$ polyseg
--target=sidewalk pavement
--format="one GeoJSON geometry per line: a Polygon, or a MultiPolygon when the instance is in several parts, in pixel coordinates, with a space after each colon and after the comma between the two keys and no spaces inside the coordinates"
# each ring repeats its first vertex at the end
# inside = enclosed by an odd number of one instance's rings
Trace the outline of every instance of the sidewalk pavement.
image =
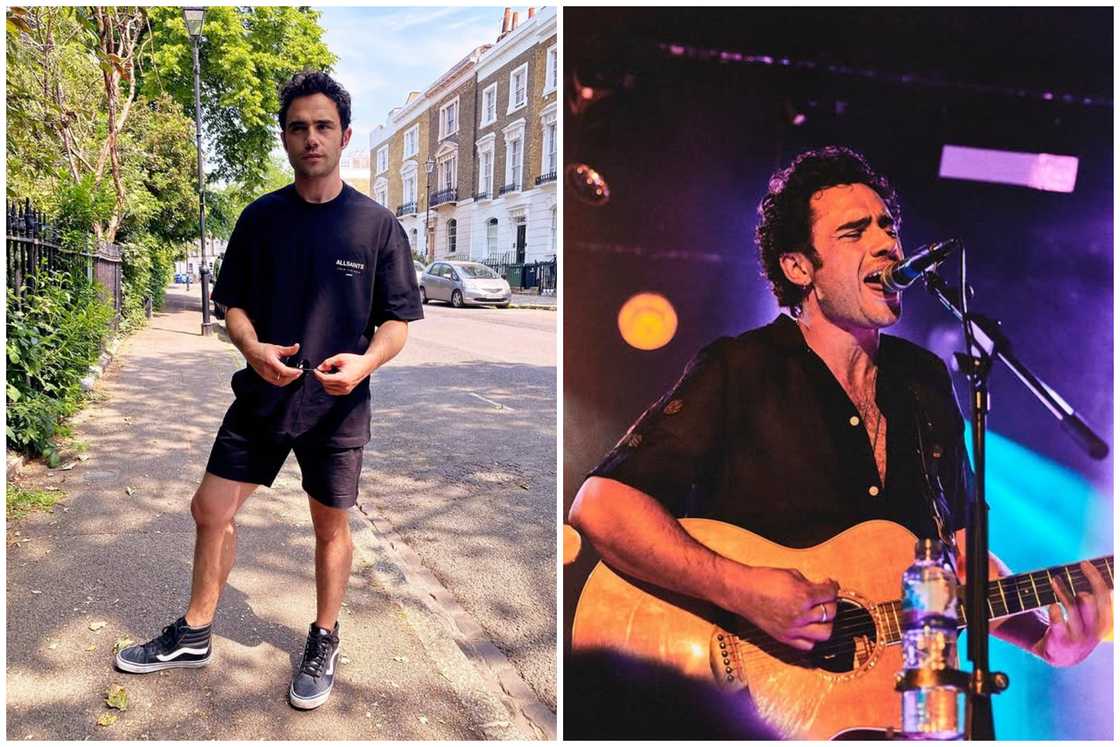
{"type": "Polygon", "coordinates": [[[531,308],[551,310],[556,310],[557,306],[557,297],[554,292],[552,295],[545,295],[530,291],[523,292],[513,291],[510,304],[512,308],[531,308]]]}
{"type": "Polygon", "coordinates": [[[340,623],[342,645],[339,672],[330,700],[316,711],[300,712],[287,705],[288,687],[315,612],[313,532],[295,458],[290,458],[272,489],[259,488],[240,512],[238,558],[217,612],[213,661],[204,670],[176,669],[148,675],[124,674],[112,668],[113,647],[120,637],[145,642],[184,611],[189,592],[194,528],[188,505],[204,470],[214,434],[232,397],[228,379],[244,363],[236,349],[218,335],[200,337],[200,305],[194,285],[190,295],[177,286],[169,289],[166,306],[145,329],[125,340],[87,407],[72,421],[74,440],[85,448],[66,457],[60,470],[29,463],[19,475],[22,485],[61,488],[67,497],[52,510],[9,523],[7,531],[7,739],[94,739],[530,739],[552,736],[524,715],[534,712],[459,647],[441,619],[427,611],[431,590],[418,593],[403,554],[357,510],[351,520],[356,547],[354,569],[340,623]],[[113,684],[126,688],[127,711],[109,710],[105,694],[113,684]],[[119,718],[108,727],[96,723],[107,712],[119,718]]]}

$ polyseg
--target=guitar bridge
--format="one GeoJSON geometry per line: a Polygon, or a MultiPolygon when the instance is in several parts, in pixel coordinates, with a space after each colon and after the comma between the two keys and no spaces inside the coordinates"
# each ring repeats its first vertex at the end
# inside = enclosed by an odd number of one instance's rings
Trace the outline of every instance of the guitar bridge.
{"type": "Polygon", "coordinates": [[[737,636],[731,634],[717,627],[710,638],[710,661],[712,673],[716,681],[722,689],[728,692],[736,692],[746,689],[747,685],[742,676],[741,647],[737,636]]]}

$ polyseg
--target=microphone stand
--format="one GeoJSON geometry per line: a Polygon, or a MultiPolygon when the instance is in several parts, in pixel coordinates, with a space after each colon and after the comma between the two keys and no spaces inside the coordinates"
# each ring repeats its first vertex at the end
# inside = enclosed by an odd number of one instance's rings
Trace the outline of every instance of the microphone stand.
{"type": "Polygon", "coordinates": [[[985,497],[986,453],[986,424],[990,403],[988,380],[994,358],[999,358],[1060,422],[1063,429],[1094,459],[1103,459],[1109,452],[1109,447],[1057,393],[1038,378],[1013,355],[1010,341],[1000,328],[998,320],[967,311],[967,285],[964,281],[962,253],[962,293],[955,292],[932,270],[922,273],[927,290],[963,324],[967,352],[956,354],[958,362],[969,378],[972,408],[973,456],[975,465],[976,495],[971,507],[970,522],[966,532],[968,545],[966,600],[969,658],[974,667],[968,690],[965,738],[972,740],[995,740],[991,695],[1007,688],[1008,678],[1004,673],[989,673],[987,588],[988,584],[988,508],[985,497]],[[979,331],[993,343],[990,352],[977,344],[975,337],[979,331]]]}

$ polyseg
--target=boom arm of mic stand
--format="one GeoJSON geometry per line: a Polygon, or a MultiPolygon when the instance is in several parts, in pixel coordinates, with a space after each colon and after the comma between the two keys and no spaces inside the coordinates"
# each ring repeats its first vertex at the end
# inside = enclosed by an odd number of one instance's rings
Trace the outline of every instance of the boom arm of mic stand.
{"type": "MultiPolygon", "coordinates": [[[[991,354],[997,356],[1059,421],[1062,428],[1094,459],[1101,460],[1109,454],[1109,447],[1072,408],[1069,404],[1018,360],[1011,351],[1011,343],[995,321],[982,315],[970,314],[969,319],[973,327],[991,340],[994,346],[991,354]]],[[[964,321],[955,291],[947,286],[943,278],[931,271],[923,274],[927,290],[936,298],[960,321],[964,321]]]]}

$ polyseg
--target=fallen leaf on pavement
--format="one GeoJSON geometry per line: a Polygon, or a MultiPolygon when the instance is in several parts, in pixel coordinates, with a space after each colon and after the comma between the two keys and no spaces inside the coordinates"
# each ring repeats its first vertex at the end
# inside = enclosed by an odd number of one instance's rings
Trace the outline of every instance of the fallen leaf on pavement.
{"type": "Polygon", "coordinates": [[[529,489],[528,485],[523,483],[519,483],[518,486],[519,487],[524,490],[528,490],[529,489]]]}
{"type": "Polygon", "coordinates": [[[113,649],[114,654],[118,653],[122,650],[134,644],[134,641],[128,636],[119,637],[115,643],[113,649]]]}
{"type": "Polygon", "coordinates": [[[58,468],[59,470],[64,471],[72,470],[78,463],[77,461],[72,461],[58,468]]]}
{"type": "Polygon", "coordinates": [[[85,650],[85,651],[90,652],[95,651],[97,647],[96,648],[96,644],[88,646],[85,650]]]}
{"type": "Polygon", "coordinates": [[[97,621],[89,624],[89,630],[96,632],[104,628],[108,624],[104,621],[97,621]]]}
{"type": "Polygon", "coordinates": [[[126,486],[126,491],[127,495],[131,496],[135,491],[131,486],[126,486]]]}
{"type": "Polygon", "coordinates": [[[351,662],[350,658],[344,655],[340,655],[339,660],[341,664],[345,665],[351,663],[351,662]]]}
{"type": "Polygon", "coordinates": [[[422,715],[418,717],[419,722],[426,725],[428,722],[428,720],[426,716],[422,715]]]}
{"type": "Polygon", "coordinates": [[[55,642],[51,642],[48,646],[49,651],[50,650],[54,650],[58,648],[59,643],[56,640],[55,642]]]}
{"type": "Polygon", "coordinates": [[[366,718],[368,718],[372,719],[372,713],[368,711],[365,714],[366,718]]]}
{"type": "Polygon", "coordinates": [[[499,720],[497,721],[493,721],[481,724],[481,728],[506,728],[510,726],[510,721],[499,720]]]}
{"type": "Polygon", "coordinates": [[[112,685],[107,691],[105,701],[108,706],[122,711],[127,710],[128,698],[125,688],[119,685],[112,685]]]}
{"type": "Polygon", "coordinates": [[[110,713],[104,713],[98,718],[96,722],[98,726],[107,727],[113,725],[118,719],[117,715],[110,713]]]}
{"type": "Polygon", "coordinates": [[[41,590],[31,590],[31,593],[34,594],[40,594],[42,593],[41,590]]]}
{"type": "Polygon", "coordinates": [[[87,461],[90,457],[88,454],[81,454],[76,458],[80,461],[83,462],[87,461]]]}
{"type": "Polygon", "coordinates": [[[403,656],[397,656],[393,657],[394,661],[401,663],[408,663],[409,659],[407,657],[403,656]]]}

